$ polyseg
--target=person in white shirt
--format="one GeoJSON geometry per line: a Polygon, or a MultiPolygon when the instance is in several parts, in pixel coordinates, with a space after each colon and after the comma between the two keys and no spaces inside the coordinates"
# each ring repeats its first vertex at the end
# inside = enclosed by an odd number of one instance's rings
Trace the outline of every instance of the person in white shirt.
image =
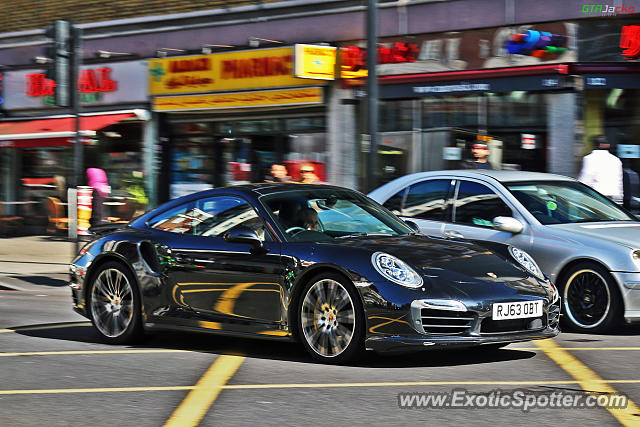
{"type": "Polygon", "coordinates": [[[597,148],[583,158],[583,165],[578,179],[585,184],[619,204],[623,203],[623,171],[621,159],[609,152],[610,144],[604,135],[598,135],[593,138],[594,144],[597,148]]]}

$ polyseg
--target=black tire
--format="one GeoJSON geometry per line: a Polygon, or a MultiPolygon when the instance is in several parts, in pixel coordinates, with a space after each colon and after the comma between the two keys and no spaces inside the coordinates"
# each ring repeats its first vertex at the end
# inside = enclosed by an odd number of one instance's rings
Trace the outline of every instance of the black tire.
{"type": "Polygon", "coordinates": [[[622,299],[617,284],[609,272],[601,265],[591,262],[582,262],[573,266],[563,274],[559,281],[559,289],[562,299],[562,327],[576,331],[590,333],[603,333],[611,331],[620,324],[622,317],[622,299]]]}
{"type": "Polygon", "coordinates": [[[303,288],[296,312],[298,335],[301,342],[307,352],[315,359],[326,363],[337,364],[355,360],[363,355],[364,350],[365,326],[364,310],[361,303],[359,295],[354,285],[340,274],[328,272],[317,275],[310,279],[303,288]],[[330,293],[335,297],[322,299],[321,289],[326,297],[330,293]]]}
{"type": "Polygon", "coordinates": [[[99,267],[97,271],[92,275],[92,279],[87,289],[87,311],[94,327],[103,341],[112,344],[118,344],[133,343],[139,340],[143,334],[141,310],[141,300],[135,279],[129,269],[119,261],[109,261],[99,267]]]}

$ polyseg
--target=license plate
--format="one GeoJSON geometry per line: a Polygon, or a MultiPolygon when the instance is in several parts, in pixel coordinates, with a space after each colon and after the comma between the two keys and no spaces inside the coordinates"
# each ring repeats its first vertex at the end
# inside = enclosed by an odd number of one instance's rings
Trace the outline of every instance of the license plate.
{"type": "Polygon", "coordinates": [[[492,320],[502,320],[526,318],[539,317],[543,314],[543,300],[535,300],[533,301],[525,301],[502,303],[494,303],[492,307],[492,320]]]}

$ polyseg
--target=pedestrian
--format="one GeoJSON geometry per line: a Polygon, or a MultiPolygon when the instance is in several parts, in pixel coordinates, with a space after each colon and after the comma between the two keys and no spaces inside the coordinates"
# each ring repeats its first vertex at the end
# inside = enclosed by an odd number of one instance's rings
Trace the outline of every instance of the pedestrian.
{"type": "Polygon", "coordinates": [[[104,214],[104,203],[111,191],[111,189],[108,183],[106,172],[102,169],[98,168],[88,168],[86,172],[88,179],[88,184],[93,188],[92,195],[93,196],[92,203],[92,209],[90,221],[91,226],[99,225],[105,223],[104,214]]]}
{"type": "Polygon", "coordinates": [[[300,169],[300,176],[301,174],[300,183],[320,183],[321,181],[315,173],[315,169],[313,164],[309,163],[303,163],[300,169]]]}
{"type": "Polygon", "coordinates": [[[465,168],[470,169],[486,169],[490,170],[493,169],[492,165],[488,161],[490,153],[489,147],[486,143],[482,142],[476,142],[472,144],[471,150],[473,157],[473,161],[467,161],[465,164],[465,168]]]}
{"type": "Polygon", "coordinates": [[[623,184],[623,169],[621,160],[610,152],[610,143],[604,135],[597,135],[592,138],[595,149],[589,154],[584,157],[581,171],[578,180],[591,187],[600,193],[606,196],[618,204],[622,204],[624,199],[623,184]]]}
{"type": "Polygon", "coordinates": [[[292,180],[288,173],[286,166],[283,164],[278,163],[274,163],[271,167],[269,175],[266,178],[266,182],[292,182],[292,180]]]}

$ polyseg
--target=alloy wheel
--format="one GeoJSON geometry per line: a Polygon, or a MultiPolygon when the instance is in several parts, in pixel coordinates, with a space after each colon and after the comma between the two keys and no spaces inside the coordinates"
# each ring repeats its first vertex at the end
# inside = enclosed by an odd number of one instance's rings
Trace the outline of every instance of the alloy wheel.
{"type": "Polygon", "coordinates": [[[127,329],[133,318],[134,310],[134,305],[133,292],[131,284],[125,274],[120,270],[113,268],[109,268],[100,272],[91,289],[91,296],[90,301],[92,318],[97,329],[104,335],[111,338],[117,337],[123,334],[127,329]]]}
{"type": "Polygon", "coordinates": [[[604,321],[608,314],[611,306],[611,296],[609,288],[605,279],[596,271],[589,269],[575,271],[569,278],[564,289],[564,297],[565,311],[570,320],[579,327],[588,329],[597,327],[604,321]]]}
{"type": "Polygon", "coordinates": [[[351,297],[343,285],[333,279],[322,279],[311,286],[304,297],[301,312],[301,326],[306,341],[314,352],[323,357],[336,357],[345,351],[351,342],[356,328],[356,319],[354,305],[351,297]]]}

